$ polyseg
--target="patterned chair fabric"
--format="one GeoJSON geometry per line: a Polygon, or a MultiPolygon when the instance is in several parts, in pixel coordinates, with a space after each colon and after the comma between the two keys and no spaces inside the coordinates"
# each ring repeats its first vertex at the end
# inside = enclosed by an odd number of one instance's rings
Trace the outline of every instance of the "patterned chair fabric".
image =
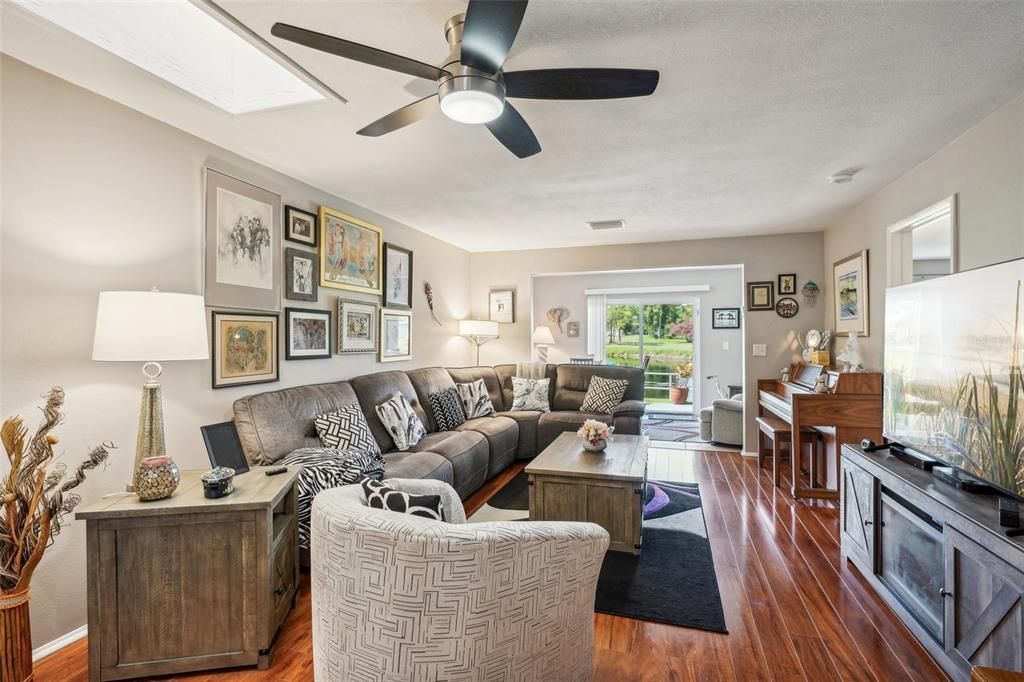
{"type": "Polygon", "coordinates": [[[312,525],[312,582],[314,673],[317,682],[383,682],[415,680],[585,681],[591,678],[593,662],[593,609],[597,579],[609,540],[607,532],[593,523],[503,522],[468,524],[457,494],[451,487],[439,481],[392,479],[390,485],[414,494],[440,494],[451,524],[367,507],[359,485],[327,491],[315,498],[312,525]]]}

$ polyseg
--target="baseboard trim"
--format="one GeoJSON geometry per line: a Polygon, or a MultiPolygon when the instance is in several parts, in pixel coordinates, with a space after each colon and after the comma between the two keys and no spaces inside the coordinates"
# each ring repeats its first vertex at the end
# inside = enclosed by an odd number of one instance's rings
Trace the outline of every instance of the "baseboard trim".
{"type": "Polygon", "coordinates": [[[756,452],[747,452],[745,451],[740,454],[744,457],[749,457],[754,458],[758,457],[758,453],[756,452]]]}
{"type": "Polygon", "coordinates": [[[33,650],[32,655],[33,663],[86,636],[87,634],[87,625],[83,625],[33,650]]]}

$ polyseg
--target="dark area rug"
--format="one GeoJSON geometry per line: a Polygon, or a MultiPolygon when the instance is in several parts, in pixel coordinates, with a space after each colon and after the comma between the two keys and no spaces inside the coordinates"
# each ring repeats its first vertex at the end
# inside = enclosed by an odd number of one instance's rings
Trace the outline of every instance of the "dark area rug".
{"type": "Polygon", "coordinates": [[[529,506],[528,501],[529,497],[528,480],[527,474],[523,471],[518,474],[486,502],[489,506],[501,509],[518,510],[528,510],[529,506]]]}

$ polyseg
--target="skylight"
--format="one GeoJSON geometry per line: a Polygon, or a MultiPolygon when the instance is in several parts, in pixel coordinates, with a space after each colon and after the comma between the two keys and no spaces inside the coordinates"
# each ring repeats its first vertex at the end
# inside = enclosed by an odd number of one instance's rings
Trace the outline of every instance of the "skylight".
{"type": "Polygon", "coordinates": [[[106,50],[233,115],[323,100],[324,96],[319,91],[206,11],[188,0],[89,2],[54,2],[50,0],[14,0],[17,5],[106,50]]]}

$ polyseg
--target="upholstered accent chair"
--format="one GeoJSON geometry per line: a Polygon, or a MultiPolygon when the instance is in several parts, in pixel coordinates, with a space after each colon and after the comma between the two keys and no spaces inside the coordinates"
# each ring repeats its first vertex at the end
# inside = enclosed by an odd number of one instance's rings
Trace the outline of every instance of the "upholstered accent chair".
{"type": "Polygon", "coordinates": [[[593,610],[597,579],[610,538],[605,530],[593,523],[515,522],[468,523],[458,495],[449,484],[434,480],[389,479],[389,485],[408,493],[441,495],[448,523],[368,507],[360,485],[327,490],[315,498],[312,515],[312,586],[314,672],[317,682],[416,680],[590,680],[593,662],[593,610]]]}
{"type": "Polygon", "coordinates": [[[711,406],[701,409],[699,413],[699,419],[700,439],[707,441],[730,445],[742,446],[744,431],[743,408],[743,394],[738,394],[730,399],[715,399],[711,406]]]}

